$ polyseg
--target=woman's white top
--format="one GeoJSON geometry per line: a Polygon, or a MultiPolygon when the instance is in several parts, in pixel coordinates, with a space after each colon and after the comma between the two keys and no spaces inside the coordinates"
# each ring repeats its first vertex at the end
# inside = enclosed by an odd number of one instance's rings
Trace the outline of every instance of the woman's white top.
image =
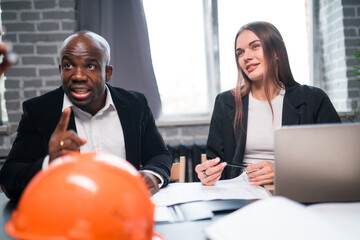
{"type": "Polygon", "coordinates": [[[253,98],[251,91],[249,94],[248,117],[247,130],[247,135],[245,151],[244,158],[244,163],[255,163],[263,161],[274,161],[274,131],[281,126],[282,122],[282,118],[283,102],[285,93],[285,89],[281,89],[281,90],[278,96],[274,98],[271,102],[273,108],[274,116],[274,120],[273,122],[271,109],[269,104],[267,101],[263,101],[253,98]]]}

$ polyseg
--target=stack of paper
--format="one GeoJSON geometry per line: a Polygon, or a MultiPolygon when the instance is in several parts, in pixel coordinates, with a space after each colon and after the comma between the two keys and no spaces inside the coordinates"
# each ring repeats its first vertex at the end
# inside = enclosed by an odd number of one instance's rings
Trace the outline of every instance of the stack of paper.
{"type": "MultiPolygon", "coordinates": [[[[247,175],[245,173],[234,179],[218,181],[214,186],[205,186],[199,182],[179,183],[175,183],[169,184],[166,188],[162,189],[157,193],[153,195],[152,200],[156,205],[154,220],[157,222],[168,222],[185,221],[189,219],[196,220],[207,217],[211,218],[212,213],[210,208],[206,214],[200,213],[200,209],[198,207],[196,217],[182,216],[183,212],[182,210],[186,205],[182,206],[179,204],[200,201],[220,200],[255,199],[262,199],[269,198],[270,196],[269,192],[262,187],[250,185],[247,179],[247,175]]],[[[201,206],[205,206],[203,203],[201,206]]],[[[188,207],[194,207],[189,205],[188,207]]]]}
{"type": "Polygon", "coordinates": [[[247,177],[245,173],[236,178],[228,180],[223,180],[219,181],[213,186],[205,186],[199,182],[177,183],[169,184],[166,188],[162,189],[157,193],[153,195],[152,199],[156,206],[167,206],[182,203],[194,201],[208,200],[221,199],[260,199],[269,198],[270,195],[263,187],[250,185],[246,179],[247,177]]]}

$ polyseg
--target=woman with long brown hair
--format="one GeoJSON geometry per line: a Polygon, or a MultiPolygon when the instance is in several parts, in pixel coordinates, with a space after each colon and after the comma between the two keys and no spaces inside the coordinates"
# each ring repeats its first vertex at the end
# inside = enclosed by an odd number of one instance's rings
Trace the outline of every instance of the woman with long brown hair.
{"type": "Polygon", "coordinates": [[[327,95],[321,89],[297,83],[292,75],[285,44],[279,31],[271,23],[258,21],[249,23],[240,28],[235,39],[235,57],[238,70],[238,78],[237,85],[234,89],[221,93],[217,96],[211,121],[206,151],[207,155],[210,160],[202,164],[197,165],[195,169],[201,182],[205,185],[212,185],[220,179],[227,179],[239,176],[242,171],[240,168],[226,167],[227,163],[244,164],[251,184],[256,185],[273,184],[274,176],[274,133],[275,129],[285,125],[292,125],[340,122],[340,118],[327,95]]]}

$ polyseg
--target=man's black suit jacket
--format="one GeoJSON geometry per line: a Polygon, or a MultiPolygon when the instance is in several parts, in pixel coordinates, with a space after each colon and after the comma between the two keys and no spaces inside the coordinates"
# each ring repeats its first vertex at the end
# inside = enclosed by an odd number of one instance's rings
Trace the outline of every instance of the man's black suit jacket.
{"type": "MultiPolygon", "coordinates": [[[[229,90],[218,95],[215,101],[214,111],[212,116],[206,150],[207,158],[212,159],[218,157],[223,161],[230,163],[242,163],[245,151],[247,134],[248,108],[249,99],[248,95],[244,96],[242,100],[243,113],[242,124],[237,130],[237,135],[234,134],[235,102],[234,96],[229,90]]],[[[300,85],[296,87],[287,89],[284,96],[282,118],[282,125],[318,124],[325,123],[337,123],[341,122],[340,118],[329,98],[324,91],[318,88],[304,85],[300,85]]],[[[237,177],[241,173],[241,169],[237,168],[225,168],[220,179],[227,179],[237,177]]],[[[289,149],[293,146],[289,141],[289,149]]]]}
{"type": "MultiPolygon", "coordinates": [[[[62,109],[64,92],[62,87],[38,97],[28,100],[23,103],[23,113],[18,128],[18,132],[9,155],[0,172],[0,184],[10,198],[14,200],[18,199],[28,183],[33,178],[35,174],[41,170],[43,161],[48,152],[48,143],[53,132],[62,114],[62,109]]],[[[143,94],[133,91],[129,91],[119,88],[115,88],[108,85],[114,103],[120,118],[123,130],[127,160],[139,170],[142,165],[142,169],[151,170],[161,175],[164,180],[164,186],[168,184],[172,159],[157,128],[151,111],[143,94]]],[[[72,112],[68,127],[76,132],[75,120],[72,112]]]]}

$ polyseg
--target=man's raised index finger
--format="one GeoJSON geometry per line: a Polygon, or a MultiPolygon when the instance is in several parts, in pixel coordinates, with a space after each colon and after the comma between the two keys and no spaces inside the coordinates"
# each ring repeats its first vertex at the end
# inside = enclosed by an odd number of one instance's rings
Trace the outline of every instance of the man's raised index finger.
{"type": "Polygon", "coordinates": [[[56,131],[60,131],[65,132],[67,129],[71,113],[71,108],[66,108],[62,114],[58,124],[55,130],[56,131]]]}

